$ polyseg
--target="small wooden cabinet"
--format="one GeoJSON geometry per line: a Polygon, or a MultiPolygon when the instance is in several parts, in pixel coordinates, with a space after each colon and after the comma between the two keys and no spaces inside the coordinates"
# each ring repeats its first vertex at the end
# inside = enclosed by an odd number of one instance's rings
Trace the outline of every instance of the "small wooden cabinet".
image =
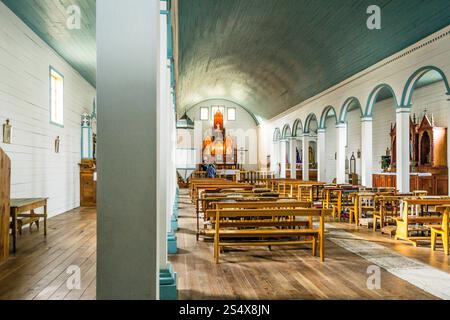
{"type": "Polygon", "coordinates": [[[96,206],[96,178],[95,180],[96,172],[96,165],[94,160],[83,159],[80,165],[80,205],[87,207],[96,206]]]}
{"type": "Polygon", "coordinates": [[[11,164],[10,160],[6,154],[0,148],[0,262],[1,262],[7,259],[9,255],[10,219],[10,184],[11,168],[11,164]]]}

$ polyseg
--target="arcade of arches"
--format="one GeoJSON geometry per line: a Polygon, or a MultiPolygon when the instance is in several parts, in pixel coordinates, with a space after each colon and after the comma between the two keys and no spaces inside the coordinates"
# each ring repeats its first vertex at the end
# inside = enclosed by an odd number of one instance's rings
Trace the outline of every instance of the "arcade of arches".
{"type": "Polygon", "coordinates": [[[3,127],[0,146],[0,299],[159,299],[163,300],[284,299],[428,299],[450,299],[449,221],[450,209],[450,17],[450,2],[441,0],[378,1],[382,9],[382,27],[374,31],[366,26],[368,1],[246,0],[134,0],[132,4],[119,0],[42,0],[46,5],[16,0],[0,0],[0,122],[3,127]],[[67,29],[64,4],[81,5],[81,28],[67,29]],[[78,275],[75,285],[68,285],[78,275]]]}

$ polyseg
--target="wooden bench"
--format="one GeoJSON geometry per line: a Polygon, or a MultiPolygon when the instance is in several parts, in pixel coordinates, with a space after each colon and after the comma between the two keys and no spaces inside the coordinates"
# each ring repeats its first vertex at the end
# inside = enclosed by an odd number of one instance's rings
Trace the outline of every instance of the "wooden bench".
{"type": "Polygon", "coordinates": [[[417,246],[419,241],[431,241],[431,236],[412,236],[411,233],[416,232],[423,232],[430,231],[430,226],[438,224],[442,222],[442,213],[436,211],[432,212],[428,212],[429,207],[434,207],[434,208],[447,205],[450,205],[450,198],[442,197],[435,198],[429,197],[431,198],[405,198],[403,202],[403,209],[401,217],[396,218],[397,227],[396,232],[395,239],[407,241],[411,243],[415,246],[417,246]],[[427,212],[423,212],[424,208],[426,208],[427,212]]]}
{"type": "Polygon", "coordinates": [[[220,249],[225,247],[240,246],[262,246],[289,245],[311,244],[313,256],[315,257],[318,245],[321,260],[323,263],[325,257],[324,248],[324,217],[328,210],[322,209],[302,208],[298,208],[299,205],[306,205],[310,207],[311,203],[272,203],[258,204],[265,207],[256,209],[242,208],[242,204],[236,208],[230,208],[231,204],[217,204],[216,209],[212,210],[208,210],[206,214],[212,221],[214,240],[214,258],[216,263],[219,263],[220,249]],[[312,221],[315,217],[319,218],[319,227],[315,228],[312,221]],[[296,217],[306,217],[306,221],[297,220],[296,217]],[[280,208],[279,206],[291,206],[291,208],[280,208]]]}

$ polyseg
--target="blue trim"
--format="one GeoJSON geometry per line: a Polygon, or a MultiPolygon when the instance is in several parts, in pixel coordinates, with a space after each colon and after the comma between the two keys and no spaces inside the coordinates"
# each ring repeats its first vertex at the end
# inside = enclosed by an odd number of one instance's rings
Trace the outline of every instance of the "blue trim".
{"type": "Polygon", "coordinates": [[[161,268],[159,277],[160,287],[160,300],[177,300],[177,274],[173,269],[172,265],[169,263],[167,269],[162,269],[161,268]]]}
{"type": "Polygon", "coordinates": [[[333,106],[330,105],[326,107],[322,113],[319,126],[319,129],[326,129],[326,120],[330,111],[333,109],[336,122],[336,126],[337,125],[339,124],[337,112],[333,106]]]}
{"type": "Polygon", "coordinates": [[[303,125],[301,119],[296,119],[294,122],[291,136],[294,137],[298,137],[298,131],[299,127],[301,128],[301,132],[303,135],[303,125]]]}
{"type": "Polygon", "coordinates": [[[282,135],[282,139],[286,139],[291,137],[292,136],[292,132],[290,128],[289,124],[285,124],[283,128],[282,135]],[[288,129],[291,133],[289,135],[288,133],[288,129]]]}
{"type": "Polygon", "coordinates": [[[416,83],[426,74],[431,71],[435,71],[440,74],[445,85],[447,93],[450,93],[450,86],[447,78],[444,72],[440,69],[434,66],[424,66],[415,71],[409,78],[407,82],[403,91],[401,103],[402,106],[411,107],[411,102],[416,83]]]}
{"type": "Polygon", "coordinates": [[[312,120],[313,120],[314,118],[318,125],[318,129],[320,129],[319,124],[317,120],[317,116],[313,113],[310,113],[307,117],[305,121],[304,132],[305,133],[310,133],[310,125],[312,120]]]}
{"type": "Polygon", "coordinates": [[[282,139],[280,138],[282,137],[280,129],[277,127],[274,131],[273,138],[273,142],[276,142],[282,139]]]}
{"type": "Polygon", "coordinates": [[[385,83],[382,84],[378,85],[377,85],[372,91],[369,96],[365,112],[364,117],[372,117],[373,115],[373,111],[378,95],[383,88],[384,88],[388,89],[391,93],[394,99],[395,104],[395,108],[399,108],[398,100],[396,96],[395,92],[391,86],[385,83]]]}
{"type": "Polygon", "coordinates": [[[64,75],[51,65],[49,65],[49,123],[53,125],[57,126],[61,128],[64,128],[64,116],[65,114],[64,109],[64,104],[65,98],[64,100],[65,92],[65,80],[64,75]],[[52,71],[56,72],[62,78],[63,84],[63,122],[62,124],[52,121],[52,102],[51,98],[52,94],[51,93],[51,75],[52,71]]]}
{"type": "Polygon", "coordinates": [[[177,239],[176,235],[172,232],[169,232],[167,236],[167,243],[168,253],[171,254],[177,254],[178,252],[177,243],[177,239]]]}
{"type": "Polygon", "coordinates": [[[360,110],[361,116],[362,118],[364,115],[364,111],[360,102],[356,97],[350,97],[346,99],[341,109],[341,112],[339,118],[339,122],[341,123],[345,123],[347,118],[348,110],[352,102],[356,102],[358,105],[360,110]]]}

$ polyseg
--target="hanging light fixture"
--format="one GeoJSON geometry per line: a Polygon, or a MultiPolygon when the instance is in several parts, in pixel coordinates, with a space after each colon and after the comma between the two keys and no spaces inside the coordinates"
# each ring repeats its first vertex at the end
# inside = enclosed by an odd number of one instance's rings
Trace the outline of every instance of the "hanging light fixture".
{"type": "Polygon", "coordinates": [[[186,110],[184,114],[177,122],[177,129],[194,129],[194,121],[188,116],[186,110]]]}

